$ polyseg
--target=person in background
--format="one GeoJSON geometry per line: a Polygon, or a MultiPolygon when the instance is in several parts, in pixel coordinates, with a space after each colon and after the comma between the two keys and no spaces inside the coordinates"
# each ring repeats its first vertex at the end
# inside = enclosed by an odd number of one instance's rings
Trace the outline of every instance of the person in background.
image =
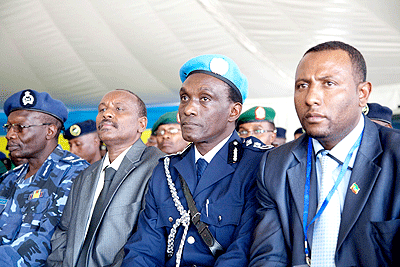
{"type": "Polygon", "coordinates": [[[70,126],[64,133],[64,138],[67,139],[70,146],[70,152],[71,152],[86,160],[91,164],[101,159],[100,143],[100,139],[97,133],[96,128],[96,122],[92,120],[88,120],[76,123],[70,126]]]}
{"type": "MultiPolygon", "coordinates": [[[[7,167],[8,164],[7,159],[8,159],[4,153],[2,152],[0,152],[0,175],[8,171],[10,168],[7,167]]],[[[0,181],[1,183],[1,179],[0,181]]]]}
{"type": "Polygon", "coordinates": [[[400,266],[400,256],[398,249],[400,242],[400,151],[398,147],[400,140],[400,133],[396,130],[374,124],[361,113],[367,102],[373,86],[366,79],[366,66],[363,56],[356,48],[339,41],[333,41],[320,44],[309,49],[299,62],[295,75],[294,100],[296,111],[302,126],[306,133],[294,141],[273,150],[263,157],[258,183],[261,220],[255,231],[250,266],[322,266],[326,267],[359,266],[400,266]]]}
{"type": "Polygon", "coordinates": [[[179,115],[183,138],[192,143],[183,152],[164,157],[155,169],[149,183],[149,190],[146,196],[146,207],[139,217],[138,229],[129,240],[125,247],[126,255],[123,266],[210,266],[247,266],[255,219],[255,212],[258,205],[255,195],[256,191],[255,181],[260,159],[266,150],[258,139],[251,137],[242,140],[235,130],[235,124],[240,115],[243,103],[247,95],[247,79],[232,60],[222,55],[203,55],[191,59],[180,68],[181,81],[179,115]]]}
{"type": "Polygon", "coordinates": [[[276,137],[273,143],[271,144],[275,147],[277,147],[286,143],[286,129],[279,127],[277,127],[276,130],[277,130],[276,135],[276,137]]]}
{"type": "Polygon", "coordinates": [[[393,128],[392,125],[392,121],[393,111],[389,108],[385,106],[383,106],[377,103],[368,103],[363,110],[363,113],[372,121],[378,124],[389,128],[393,128]]]}
{"type": "Polygon", "coordinates": [[[301,128],[296,129],[294,133],[294,140],[298,139],[304,132],[303,128],[299,127],[301,128]]]}
{"type": "Polygon", "coordinates": [[[157,147],[157,138],[155,134],[154,134],[152,130],[151,134],[147,140],[146,145],[147,146],[152,146],[157,147]]]}
{"type": "Polygon", "coordinates": [[[39,266],[44,264],[50,251],[50,240],[55,228],[59,222],[74,179],[77,175],[89,165],[86,161],[69,152],[62,149],[58,142],[59,135],[68,114],[67,109],[61,101],[53,99],[49,94],[28,89],[15,93],[6,100],[4,106],[4,111],[7,117],[7,123],[3,126],[6,132],[7,148],[12,158],[25,158],[26,163],[15,168],[2,176],[3,181],[0,186],[0,266],[39,266]]]}
{"type": "Polygon", "coordinates": [[[120,266],[124,255],[123,247],[131,234],[136,230],[138,214],[144,205],[144,196],[150,176],[160,157],[165,154],[156,148],[145,146],[140,138],[147,125],[147,113],[145,104],[138,96],[130,91],[122,89],[118,89],[105,94],[99,104],[96,122],[98,135],[107,146],[108,152],[101,160],[94,163],[78,177],[75,181],[62,218],[51,240],[52,251],[47,260],[47,266],[80,266],[84,267],[103,266],[120,266]]]}
{"type": "Polygon", "coordinates": [[[236,129],[240,137],[245,138],[249,136],[253,136],[257,138],[261,141],[266,145],[272,145],[276,137],[276,130],[274,122],[275,112],[272,108],[268,107],[255,106],[244,112],[240,116],[237,123],[236,129]]]}
{"type": "Polygon", "coordinates": [[[152,128],[152,132],[155,134],[157,142],[157,147],[162,151],[167,154],[174,154],[183,150],[187,146],[189,142],[185,141],[182,136],[181,127],[179,123],[178,112],[173,110],[172,112],[168,112],[162,115],[155,123],[152,128]]]}

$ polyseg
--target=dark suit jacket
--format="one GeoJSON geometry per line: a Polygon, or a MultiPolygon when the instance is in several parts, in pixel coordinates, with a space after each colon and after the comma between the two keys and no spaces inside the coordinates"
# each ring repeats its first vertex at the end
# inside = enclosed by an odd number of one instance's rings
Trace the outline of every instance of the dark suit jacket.
{"type": "MultiPolygon", "coordinates": [[[[400,253],[393,250],[399,245],[400,207],[400,136],[399,132],[378,125],[365,118],[364,136],[356,158],[349,184],[356,183],[361,190],[355,195],[350,189],[347,193],[342,213],[335,258],[336,266],[399,266],[400,253]]],[[[264,156],[258,182],[259,190],[259,200],[262,206],[257,213],[262,217],[255,231],[255,239],[251,249],[251,266],[293,266],[305,264],[304,239],[302,224],[307,154],[307,145],[308,137],[305,133],[302,137],[276,149],[264,156]]],[[[316,212],[317,204],[317,187],[314,157],[313,157],[311,178],[310,203],[308,223],[312,220],[316,212]]],[[[313,224],[308,231],[308,240],[312,249],[313,224]]]]}
{"type": "MultiPolygon", "coordinates": [[[[255,196],[256,186],[256,176],[261,158],[266,150],[254,147],[255,143],[261,144],[258,139],[251,138],[247,144],[243,143],[243,156],[239,162],[233,163],[228,163],[229,143],[236,139],[241,145],[241,140],[235,131],[229,140],[214,157],[205,170],[196,187],[194,146],[192,145],[182,154],[171,156],[170,169],[172,180],[176,187],[177,193],[183,206],[187,210],[187,203],[178,177],[179,173],[186,181],[192,194],[198,210],[201,214],[199,219],[206,223],[213,235],[226,251],[217,259],[215,259],[202,239],[194,225],[190,224],[182,256],[181,266],[221,266],[234,267],[247,266],[252,233],[255,226],[255,214],[257,207],[257,201],[255,196]]],[[[176,256],[183,232],[184,227],[179,225],[174,242],[174,253],[172,257],[166,257],[168,236],[174,223],[181,217],[173,202],[164,169],[164,162],[160,163],[155,169],[149,184],[149,190],[146,196],[146,207],[139,217],[138,230],[129,240],[125,247],[126,255],[123,266],[175,266],[176,256]]]]}
{"type": "MultiPolygon", "coordinates": [[[[144,196],[150,176],[160,157],[164,155],[161,151],[153,147],[146,147],[143,142],[139,139],[126,154],[111,184],[107,197],[108,203],[95,234],[89,250],[89,266],[98,266],[119,265],[123,255],[116,257],[119,252],[123,253],[122,249],[128,238],[136,228],[138,214],[144,205],[144,196]]],[[[52,251],[46,263],[50,266],[75,266],[85,237],[85,230],[89,217],[92,202],[104,158],[93,164],[83,172],[76,179],[69,197],[60,223],[51,239],[52,251]]]]}

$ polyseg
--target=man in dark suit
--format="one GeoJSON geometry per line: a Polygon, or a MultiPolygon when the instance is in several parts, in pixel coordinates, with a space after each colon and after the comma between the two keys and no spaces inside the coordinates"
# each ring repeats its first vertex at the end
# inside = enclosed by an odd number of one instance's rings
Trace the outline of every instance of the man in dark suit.
{"type": "Polygon", "coordinates": [[[255,180],[260,160],[265,150],[262,143],[256,138],[241,139],[235,130],[235,123],[240,114],[243,102],[247,94],[247,79],[232,60],[222,55],[203,55],[190,60],[183,65],[180,72],[183,83],[180,92],[179,114],[183,138],[193,143],[182,153],[165,157],[155,169],[149,184],[149,190],[146,196],[146,206],[139,219],[138,230],[129,240],[125,247],[126,255],[123,266],[242,266],[247,266],[252,235],[255,225],[255,213],[257,206],[255,195],[256,185],[255,180]],[[194,199],[187,201],[182,184],[186,187],[194,199]],[[197,208],[195,212],[192,207],[188,207],[188,202],[197,208]]]}
{"type": "Polygon", "coordinates": [[[306,133],[296,140],[274,150],[264,156],[259,179],[259,199],[261,206],[257,213],[262,217],[255,231],[255,238],[251,250],[251,266],[305,266],[311,262],[311,266],[399,266],[399,255],[394,253],[399,244],[400,188],[399,184],[400,168],[399,133],[393,130],[373,123],[361,113],[366,104],[371,91],[371,83],[366,81],[366,69],[365,62],[360,52],[351,46],[340,42],[328,42],[316,46],[307,51],[297,66],[294,97],[296,110],[302,126],[306,133]]]}
{"type": "Polygon", "coordinates": [[[117,89],[106,94],[99,105],[96,121],[99,137],[107,145],[108,151],[103,159],[93,164],[77,177],[66,205],[62,219],[52,238],[52,252],[47,261],[48,266],[120,266],[123,256],[123,248],[128,238],[136,228],[138,214],[144,204],[144,194],[147,189],[148,180],[159,158],[164,154],[156,148],[145,146],[140,137],[142,132],[146,129],[147,121],[145,104],[138,96],[127,90],[117,89]],[[110,170],[115,176],[110,175],[110,170]]]}

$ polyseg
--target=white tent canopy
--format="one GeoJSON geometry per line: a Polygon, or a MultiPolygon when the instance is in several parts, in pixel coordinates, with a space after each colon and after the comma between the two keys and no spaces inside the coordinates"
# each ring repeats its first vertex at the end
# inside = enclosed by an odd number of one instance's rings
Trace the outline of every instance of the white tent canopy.
{"type": "Polygon", "coordinates": [[[207,53],[225,54],[234,60],[249,79],[249,98],[244,108],[254,105],[269,105],[277,110],[277,125],[293,129],[299,126],[293,107],[293,94],[294,74],[297,63],[307,49],[318,43],[329,40],[340,40],[356,46],[367,59],[368,77],[375,87],[370,99],[395,109],[400,103],[400,14],[399,0],[331,0],[327,1],[305,0],[74,0],[61,1],[46,0],[0,0],[0,43],[2,50],[0,57],[0,104],[14,92],[27,88],[48,92],[54,97],[62,100],[71,110],[95,108],[105,93],[116,88],[125,88],[134,91],[150,106],[178,104],[178,92],[181,85],[178,73],[180,66],[191,57],[207,53]]]}

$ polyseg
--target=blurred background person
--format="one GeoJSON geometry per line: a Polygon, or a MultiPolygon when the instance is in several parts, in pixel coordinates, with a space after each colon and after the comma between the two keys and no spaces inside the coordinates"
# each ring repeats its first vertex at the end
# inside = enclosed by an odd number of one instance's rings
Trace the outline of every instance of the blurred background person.
{"type": "Polygon", "coordinates": [[[295,140],[301,136],[304,132],[303,128],[299,127],[301,128],[296,129],[296,131],[294,133],[294,140],[295,140]]]}
{"type": "Polygon", "coordinates": [[[157,138],[154,132],[152,130],[151,134],[147,140],[146,145],[147,146],[152,146],[157,147],[157,138]]]}
{"type": "Polygon", "coordinates": [[[286,129],[285,129],[281,127],[277,127],[276,130],[277,130],[276,137],[273,143],[271,144],[274,145],[276,147],[277,147],[286,143],[286,129]]]}
{"type": "Polygon", "coordinates": [[[255,106],[244,112],[240,116],[237,123],[236,129],[240,137],[245,138],[251,136],[258,138],[262,142],[267,145],[272,145],[276,137],[276,130],[274,120],[276,114],[274,110],[269,107],[255,106]]]}
{"type": "Polygon", "coordinates": [[[85,121],[76,123],[70,126],[64,133],[64,138],[67,139],[70,146],[70,152],[71,152],[86,160],[91,164],[101,159],[100,139],[97,133],[96,126],[96,122],[92,120],[87,120],[85,121]]]}
{"type": "Polygon", "coordinates": [[[167,154],[174,154],[178,152],[183,150],[189,143],[183,139],[179,120],[178,119],[177,111],[171,111],[173,112],[168,112],[164,114],[157,120],[153,126],[152,131],[156,136],[157,143],[157,147],[163,152],[167,154]]]}
{"type": "Polygon", "coordinates": [[[378,124],[389,128],[393,128],[392,125],[392,117],[393,113],[391,109],[385,106],[383,106],[377,103],[368,103],[364,109],[363,108],[363,112],[369,119],[378,124]]]}

